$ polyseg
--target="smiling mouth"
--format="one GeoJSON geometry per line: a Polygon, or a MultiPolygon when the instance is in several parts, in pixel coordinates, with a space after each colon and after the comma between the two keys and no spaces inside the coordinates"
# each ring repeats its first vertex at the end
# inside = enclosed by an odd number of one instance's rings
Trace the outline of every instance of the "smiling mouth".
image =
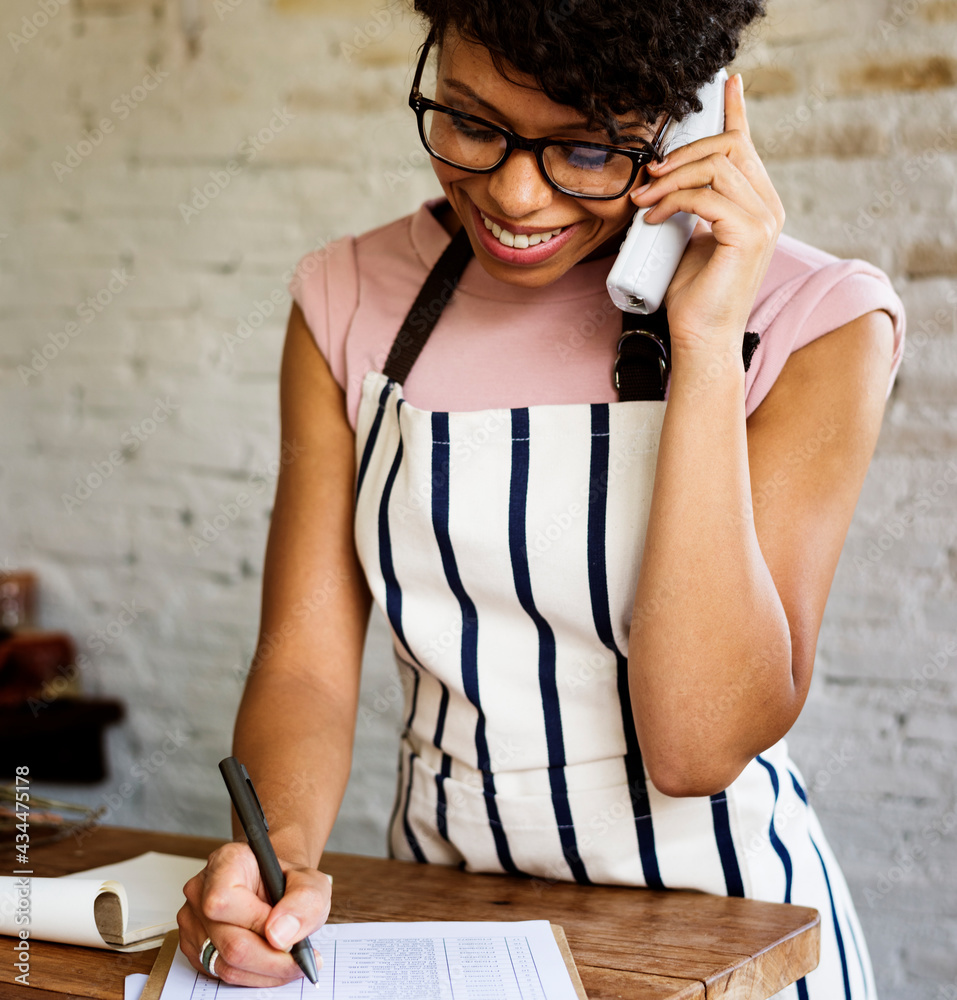
{"type": "Polygon", "coordinates": [[[479,213],[487,230],[504,246],[519,249],[526,249],[548,241],[562,233],[567,227],[561,227],[545,232],[515,234],[491,220],[479,209],[479,213]]]}

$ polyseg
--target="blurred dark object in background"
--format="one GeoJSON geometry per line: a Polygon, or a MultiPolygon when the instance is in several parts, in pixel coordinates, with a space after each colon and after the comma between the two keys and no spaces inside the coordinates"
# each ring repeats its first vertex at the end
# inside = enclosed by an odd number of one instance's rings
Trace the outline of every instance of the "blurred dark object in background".
{"type": "Polygon", "coordinates": [[[82,699],[75,645],[69,634],[31,628],[35,603],[35,576],[30,572],[17,572],[0,575],[0,779],[12,779],[16,768],[27,766],[32,781],[95,783],[106,778],[107,772],[103,749],[103,729],[123,717],[123,704],[113,700],[82,699]]]}
{"type": "Polygon", "coordinates": [[[6,631],[22,628],[30,628],[34,623],[35,595],[35,576],[31,571],[0,573],[0,637],[6,631]]]}
{"type": "Polygon", "coordinates": [[[61,632],[47,632],[31,629],[18,629],[0,637],[0,708],[25,705],[30,701],[51,701],[60,695],[78,692],[75,645],[69,635],[61,632]]]}

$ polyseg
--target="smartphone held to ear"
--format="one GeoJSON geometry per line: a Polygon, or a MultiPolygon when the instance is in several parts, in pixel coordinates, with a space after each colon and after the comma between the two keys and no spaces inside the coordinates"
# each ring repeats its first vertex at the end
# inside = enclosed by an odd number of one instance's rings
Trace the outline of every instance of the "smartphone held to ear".
{"type": "MultiPolygon", "coordinates": [[[[619,254],[607,278],[608,291],[615,305],[623,311],[650,315],[658,310],[694,230],[698,217],[681,211],[657,225],[645,224],[643,220],[650,206],[637,212],[626,235],[619,254]]],[[[722,69],[697,93],[704,107],[701,112],[669,124],[661,140],[661,153],[666,155],[673,150],[705,137],[724,132],[724,96],[727,71],[722,69]]]]}

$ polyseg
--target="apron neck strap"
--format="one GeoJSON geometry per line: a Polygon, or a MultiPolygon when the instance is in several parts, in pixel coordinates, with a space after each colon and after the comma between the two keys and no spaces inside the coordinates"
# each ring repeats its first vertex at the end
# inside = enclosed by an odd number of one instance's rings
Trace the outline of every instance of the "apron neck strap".
{"type": "Polygon", "coordinates": [[[437,322],[445,306],[451,298],[473,253],[466,229],[462,226],[442,253],[420,290],[392,344],[383,372],[390,379],[403,384],[437,322]]]}

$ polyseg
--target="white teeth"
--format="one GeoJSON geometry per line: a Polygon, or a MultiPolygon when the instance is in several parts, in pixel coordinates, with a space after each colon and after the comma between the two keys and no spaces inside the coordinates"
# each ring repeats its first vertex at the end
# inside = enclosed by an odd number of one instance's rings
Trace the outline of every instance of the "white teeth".
{"type": "Polygon", "coordinates": [[[485,216],[480,213],[486,228],[505,246],[523,249],[549,241],[554,236],[558,236],[563,230],[562,226],[547,233],[519,234],[514,234],[504,229],[485,216]]]}

